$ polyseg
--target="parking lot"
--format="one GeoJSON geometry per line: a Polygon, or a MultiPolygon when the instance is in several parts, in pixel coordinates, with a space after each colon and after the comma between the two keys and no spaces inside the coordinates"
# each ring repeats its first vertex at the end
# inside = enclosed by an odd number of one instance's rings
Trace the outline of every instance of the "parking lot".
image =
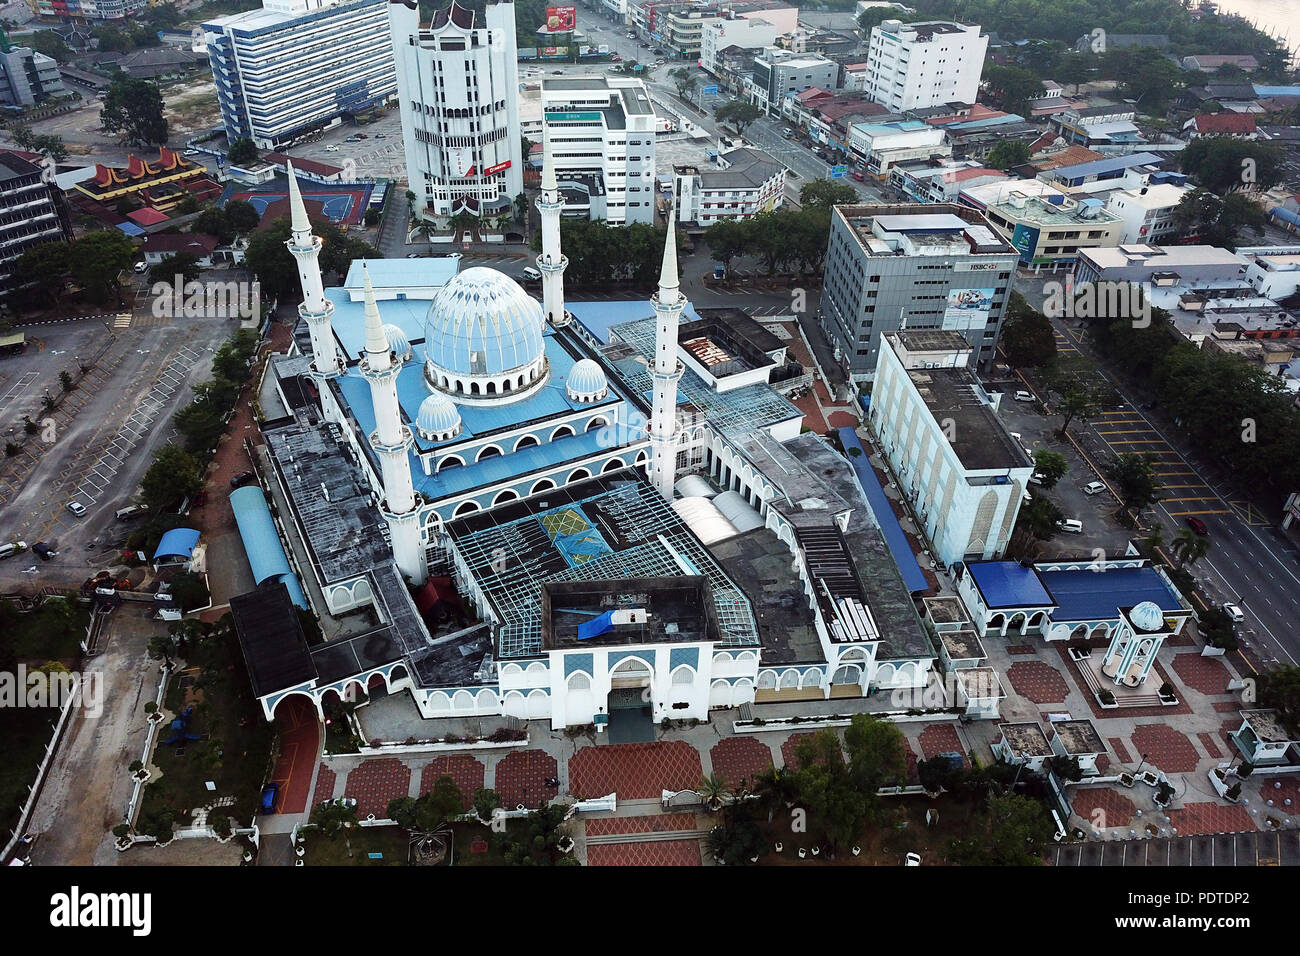
{"type": "Polygon", "coordinates": [[[1179,838],[1145,839],[1110,842],[1089,842],[1056,847],[1048,857],[1053,866],[1300,866],[1300,831],[1293,829],[1179,838]]]}

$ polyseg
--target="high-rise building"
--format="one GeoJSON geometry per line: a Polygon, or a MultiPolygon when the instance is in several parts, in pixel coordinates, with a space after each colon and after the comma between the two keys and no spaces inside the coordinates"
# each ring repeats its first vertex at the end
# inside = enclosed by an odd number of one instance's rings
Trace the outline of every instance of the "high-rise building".
{"type": "Polygon", "coordinates": [[[6,36],[0,30],[0,106],[26,107],[34,105],[53,95],[59,95],[65,92],[57,61],[50,57],[26,47],[14,47],[10,45],[6,36]]]}
{"type": "Polygon", "coordinates": [[[482,16],[456,3],[436,12],[427,29],[420,26],[418,5],[407,0],[391,0],[388,6],[391,40],[397,63],[397,82],[409,187],[417,196],[416,212],[423,217],[448,217],[464,212],[483,217],[508,211],[523,189],[517,53],[513,3],[490,3],[482,16]]]}
{"type": "Polygon", "coordinates": [[[873,99],[895,112],[959,102],[976,103],[989,36],[981,34],[979,26],[940,21],[905,23],[898,20],[886,20],[871,30],[868,48],[866,90],[873,99]]]}
{"type": "Polygon", "coordinates": [[[767,47],[753,62],[751,93],[755,103],[770,113],[779,112],[784,108],[788,97],[812,88],[830,90],[837,89],[840,65],[816,53],[796,53],[775,47],[767,47]]]}
{"type": "Polygon", "coordinates": [[[547,77],[542,84],[543,121],[567,215],[607,220],[610,224],[653,223],[655,208],[655,158],[656,116],[644,83],[640,79],[586,76],[582,77],[547,77]]]}
{"type": "Polygon", "coordinates": [[[341,117],[367,111],[391,99],[396,93],[393,52],[387,28],[386,0],[264,0],[263,9],[218,18],[202,24],[227,139],[251,138],[260,148],[275,149],[295,142],[308,133],[337,123],[341,117]]]}
{"type": "Polygon", "coordinates": [[[65,241],[70,237],[70,228],[62,209],[56,199],[57,189],[43,179],[41,167],[10,151],[0,151],[0,298],[6,297],[15,290],[13,271],[14,264],[26,249],[46,242],[65,241]]]}
{"type": "Polygon", "coordinates": [[[118,20],[123,19],[146,7],[146,0],[37,0],[32,9],[41,16],[56,17],[61,19],[76,18],[96,20],[118,20]]]}
{"type": "Polygon", "coordinates": [[[821,307],[821,323],[846,373],[855,381],[871,381],[876,372],[882,334],[893,331],[934,329],[958,331],[972,347],[975,361],[985,368],[993,359],[1018,255],[976,210],[952,204],[936,204],[836,206],[833,211],[821,307]]]}

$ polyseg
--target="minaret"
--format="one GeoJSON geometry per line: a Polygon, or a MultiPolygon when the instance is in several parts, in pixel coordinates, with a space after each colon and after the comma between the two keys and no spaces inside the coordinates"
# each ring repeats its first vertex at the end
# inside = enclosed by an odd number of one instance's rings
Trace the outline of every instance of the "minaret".
{"type": "Polygon", "coordinates": [[[543,302],[546,319],[554,329],[568,325],[569,320],[564,301],[563,275],[568,263],[567,257],[561,253],[560,224],[561,212],[564,204],[558,186],[550,144],[544,126],[543,131],[544,153],[541,192],[536,202],[540,215],[542,230],[542,252],[535,262],[542,273],[543,302]]]}
{"type": "Polygon", "coordinates": [[[671,207],[658,291],[651,299],[657,322],[655,355],[653,369],[653,400],[650,427],[651,449],[651,481],[667,500],[672,501],[676,474],[677,436],[677,383],[683,373],[683,366],[676,356],[679,321],[686,301],[679,288],[675,225],[671,207]]]}
{"type": "Polygon", "coordinates": [[[368,441],[380,461],[384,499],[380,504],[380,511],[388,525],[396,563],[403,574],[417,584],[423,584],[427,577],[427,564],[420,538],[419,520],[413,488],[408,453],[414,439],[410,429],[402,423],[395,382],[402,367],[400,362],[394,363],[367,269],[363,261],[365,350],[359,369],[369,383],[376,426],[368,441]]]}
{"type": "Polygon", "coordinates": [[[318,259],[323,243],[319,237],[313,235],[306,210],[291,162],[286,162],[291,213],[291,239],[286,242],[287,248],[297,261],[303,300],[298,308],[299,314],[307,323],[311,334],[313,357],[313,370],[323,376],[336,375],[340,370],[331,324],[334,305],[324,297],[322,279],[318,259]]]}

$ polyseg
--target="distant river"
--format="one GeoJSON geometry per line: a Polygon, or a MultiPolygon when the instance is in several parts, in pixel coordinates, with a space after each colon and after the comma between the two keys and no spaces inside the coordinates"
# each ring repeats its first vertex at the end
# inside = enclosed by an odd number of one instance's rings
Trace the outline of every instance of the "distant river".
{"type": "Polygon", "coordinates": [[[1220,12],[1238,14],[1250,21],[1260,29],[1272,35],[1281,37],[1294,54],[1300,52],[1300,0],[1216,0],[1217,7],[1220,12]]]}

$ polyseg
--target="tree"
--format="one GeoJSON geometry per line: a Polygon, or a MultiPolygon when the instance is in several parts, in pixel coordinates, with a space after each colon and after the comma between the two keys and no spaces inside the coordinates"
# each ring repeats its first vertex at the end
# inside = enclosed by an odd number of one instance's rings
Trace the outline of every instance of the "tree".
{"type": "Polygon", "coordinates": [[[464,801],[462,792],[449,775],[442,775],[435,782],[433,789],[417,798],[403,797],[389,802],[387,816],[405,829],[420,832],[432,832],[439,829],[452,819],[464,813],[464,801]]]}
{"type": "Polygon", "coordinates": [[[70,270],[74,280],[92,301],[103,303],[109,301],[118,294],[119,276],[133,265],[136,254],[136,246],[128,237],[116,230],[90,233],[75,241],[69,251],[70,270]]]}
{"type": "Polygon", "coordinates": [[[1186,194],[1171,214],[1171,221],[1181,238],[1185,240],[1235,249],[1238,233],[1248,228],[1260,236],[1268,219],[1262,208],[1243,192],[1232,192],[1221,198],[1208,190],[1199,187],[1186,194]]]}
{"type": "Polygon", "coordinates": [[[1037,541],[1046,541],[1054,537],[1058,529],[1057,524],[1064,516],[1059,507],[1050,499],[1036,494],[1029,503],[1021,506],[1016,523],[1017,530],[1024,530],[1037,541]]]}
{"type": "Polygon", "coordinates": [[[516,220],[525,224],[528,222],[528,212],[529,206],[527,196],[523,191],[515,196],[513,203],[513,207],[516,220]]]}
{"type": "Polygon", "coordinates": [[[1033,72],[1019,67],[1009,66],[991,66],[984,70],[984,84],[995,97],[1003,109],[1028,115],[1028,101],[1042,93],[1042,82],[1033,72]]]}
{"type": "Polygon", "coordinates": [[[158,450],[150,467],[142,480],[142,499],[151,510],[158,510],[175,504],[183,498],[197,494],[203,487],[202,473],[198,463],[192,456],[179,446],[169,443],[158,450]]]}
{"type": "Polygon", "coordinates": [[[698,84],[698,76],[694,74],[686,67],[681,67],[669,71],[669,76],[672,80],[679,98],[685,99],[688,92],[693,91],[698,84]]]}
{"type": "Polygon", "coordinates": [[[260,216],[255,207],[250,203],[244,200],[230,199],[222,209],[227,229],[231,231],[236,235],[242,235],[252,232],[259,224],[260,216]]]}
{"type": "Polygon", "coordinates": [[[709,832],[708,841],[710,852],[728,866],[738,866],[751,865],[755,859],[763,854],[767,848],[761,832],[748,815],[739,814],[729,822],[716,826],[709,832]]]}
{"type": "Polygon", "coordinates": [[[156,83],[142,79],[133,79],[119,72],[114,78],[110,86],[100,114],[102,127],[105,131],[118,134],[121,143],[136,146],[165,144],[168,137],[168,124],[165,118],[162,95],[156,83]]]}
{"type": "Polygon", "coordinates": [[[821,207],[829,211],[832,206],[857,203],[860,199],[853,187],[847,184],[825,179],[818,179],[807,182],[801,187],[799,197],[800,205],[806,209],[810,207],[821,207]]]}
{"type": "Polygon", "coordinates": [[[1001,140],[990,149],[985,160],[985,166],[1005,171],[1029,161],[1031,153],[1028,143],[1017,140],[1001,140]]]}
{"type": "Polygon", "coordinates": [[[41,30],[26,37],[24,41],[32,50],[50,57],[58,61],[65,61],[71,57],[71,51],[59,34],[52,30],[41,30]]]}
{"type": "Polygon", "coordinates": [[[698,791],[706,806],[711,811],[716,812],[720,810],[730,795],[727,782],[716,774],[712,773],[703,777],[699,786],[698,791]]]}
{"type": "Polygon", "coordinates": [[[256,162],[259,157],[258,149],[252,140],[248,138],[240,138],[230,144],[227,154],[228,161],[232,164],[241,165],[256,162]]]}
{"type": "Polygon", "coordinates": [[[256,276],[264,294],[273,297],[292,295],[298,287],[298,268],[295,260],[284,244],[290,237],[290,223],[288,218],[281,218],[266,229],[258,232],[250,237],[245,254],[245,264],[256,276]]]}
{"type": "Polygon", "coordinates": [[[171,593],[176,604],[186,613],[209,604],[210,596],[202,577],[191,572],[179,572],[171,578],[171,593]]]}
{"type": "Polygon", "coordinates": [[[500,797],[495,789],[479,787],[475,790],[472,800],[472,806],[479,819],[485,821],[491,820],[496,809],[501,806],[500,797]]]}
{"type": "Polygon", "coordinates": [[[1119,455],[1110,465],[1107,470],[1109,475],[1113,478],[1123,507],[1133,509],[1143,509],[1158,500],[1160,483],[1152,459],[1144,453],[1133,452],[1119,455]]]}
{"type": "Polygon", "coordinates": [[[1039,477],[1041,485],[1046,491],[1054,487],[1069,469],[1068,461],[1063,454],[1045,449],[1039,449],[1034,452],[1035,475],[1039,477]]]}
{"type": "Polygon", "coordinates": [[[1067,435],[1069,426],[1076,417],[1087,421],[1100,410],[1100,398],[1094,390],[1078,382],[1066,379],[1053,381],[1047,385],[1048,392],[1059,396],[1055,409],[1062,417],[1062,423],[1057,434],[1064,439],[1067,435]]]}
{"type": "Polygon", "coordinates": [[[13,285],[18,288],[27,287],[32,298],[45,298],[49,304],[55,304],[63,287],[65,277],[69,271],[71,263],[71,246],[63,242],[46,242],[26,249],[19,257],[14,266],[13,285]]]}
{"type": "Polygon", "coordinates": [[[235,230],[231,227],[228,218],[223,210],[214,204],[203,209],[191,223],[192,233],[215,236],[221,244],[229,244],[235,237],[235,230]]]}
{"type": "Polygon", "coordinates": [[[1246,186],[1265,191],[1278,183],[1282,176],[1282,154],[1277,145],[1239,139],[1229,136],[1212,136],[1194,138],[1180,154],[1181,170],[1194,176],[1201,185],[1215,193],[1221,194],[1246,186]]]}
{"type": "Polygon", "coordinates": [[[1189,568],[1198,560],[1206,555],[1210,549],[1211,545],[1209,538],[1198,534],[1190,528],[1181,528],[1170,545],[1170,551],[1182,568],[1189,568]]]}
{"type": "Polygon", "coordinates": [[[1270,672],[1255,676],[1259,686],[1258,699],[1264,707],[1278,709],[1283,722],[1293,734],[1300,730],[1300,667],[1293,665],[1284,665],[1270,672]]]}
{"type": "Polygon", "coordinates": [[[1016,368],[1040,368],[1052,364],[1058,355],[1054,329],[1046,315],[1031,308],[1017,292],[1013,292],[1011,298],[1001,338],[1001,345],[1010,364],[1016,368]]]}
{"type": "Polygon", "coordinates": [[[381,214],[379,210],[375,208],[368,208],[364,215],[364,224],[368,227],[373,227],[377,225],[381,218],[381,214]]]}
{"type": "Polygon", "coordinates": [[[1147,533],[1141,540],[1145,552],[1148,557],[1154,559],[1157,553],[1165,544],[1164,529],[1163,525],[1156,523],[1150,529],[1147,533]]]}
{"type": "Polygon", "coordinates": [[[344,828],[355,826],[357,822],[357,813],[355,805],[349,806],[332,801],[326,801],[316,806],[310,815],[309,822],[318,826],[326,837],[333,838],[344,828]]]}
{"type": "Polygon", "coordinates": [[[728,123],[733,126],[739,135],[743,135],[745,128],[763,115],[762,109],[754,104],[743,100],[731,100],[715,109],[715,117],[719,122],[728,123]]]}
{"type": "Polygon", "coordinates": [[[1009,793],[988,797],[984,827],[980,827],[980,820],[972,821],[972,826],[980,828],[981,832],[966,838],[955,839],[949,844],[948,855],[951,861],[960,865],[992,866],[1037,866],[1042,864],[1041,854],[1052,838],[1054,826],[1042,803],[1029,797],[1009,793]]]}
{"type": "Polygon", "coordinates": [[[61,370],[58,375],[61,391],[66,392],[71,391],[74,387],[74,383],[70,373],[66,370],[61,370]]]}
{"type": "Polygon", "coordinates": [[[148,276],[150,283],[173,283],[177,274],[183,277],[182,285],[189,281],[197,281],[201,274],[197,257],[191,253],[182,252],[165,258],[150,268],[148,276]]]}

